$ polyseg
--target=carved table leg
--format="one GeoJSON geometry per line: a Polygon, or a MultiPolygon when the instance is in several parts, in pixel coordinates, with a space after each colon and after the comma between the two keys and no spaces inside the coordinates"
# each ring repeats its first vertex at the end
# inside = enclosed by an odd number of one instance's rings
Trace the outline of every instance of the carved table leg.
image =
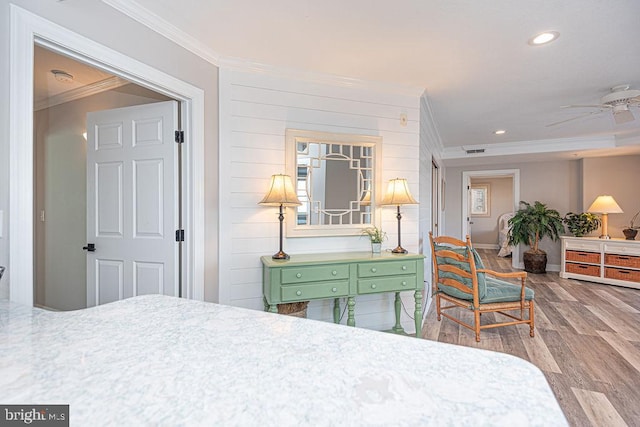
{"type": "Polygon", "coordinates": [[[422,290],[416,290],[414,295],[415,299],[415,307],[414,316],[416,331],[416,338],[421,338],[422,318],[422,290]]]}
{"type": "Polygon", "coordinates": [[[404,330],[401,324],[400,319],[401,301],[400,296],[400,292],[396,292],[395,295],[394,307],[395,311],[395,324],[391,330],[395,333],[399,333],[404,334],[404,330]]]}
{"type": "Polygon", "coordinates": [[[355,326],[354,310],[355,302],[355,298],[353,297],[348,297],[347,301],[348,309],[348,316],[347,325],[350,326],[355,326]]]}
{"type": "Polygon", "coordinates": [[[334,319],[334,323],[338,324],[339,322],[340,324],[340,302],[339,298],[335,298],[334,301],[333,315],[334,319]]]}

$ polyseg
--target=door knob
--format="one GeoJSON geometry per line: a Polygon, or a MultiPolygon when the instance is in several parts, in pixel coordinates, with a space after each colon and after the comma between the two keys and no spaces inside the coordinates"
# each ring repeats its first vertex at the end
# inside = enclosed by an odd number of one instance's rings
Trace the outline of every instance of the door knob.
{"type": "Polygon", "coordinates": [[[86,247],[85,245],[82,249],[87,251],[90,252],[94,252],[96,250],[95,246],[96,245],[92,243],[88,243],[86,247]]]}

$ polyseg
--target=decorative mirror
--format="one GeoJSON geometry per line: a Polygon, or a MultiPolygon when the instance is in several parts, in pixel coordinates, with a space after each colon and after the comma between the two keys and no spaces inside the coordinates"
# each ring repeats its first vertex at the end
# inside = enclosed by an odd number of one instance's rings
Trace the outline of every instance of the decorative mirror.
{"type": "Polygon", "coordinates": [[[302,205],[288,210],[287,225],[287,237],[294,237],[361,235],[363,228],[375,226],[375,203],[377,194],[379,174],[381,137],[287,129],[286,134],[286,164],[287,172],[292,178],[302,205]]]}

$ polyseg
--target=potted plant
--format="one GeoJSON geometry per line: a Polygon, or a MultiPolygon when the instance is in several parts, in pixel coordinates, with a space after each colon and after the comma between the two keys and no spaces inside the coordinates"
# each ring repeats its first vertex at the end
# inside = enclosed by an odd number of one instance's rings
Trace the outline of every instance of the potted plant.
{"type": "Polygon", "coordinates": [[[635,238],[638,232],[638,229],[640,229],[640,226],[635,226],[634,222],[638,217],[640,215],[640,211],[639,210],[632,218],[630,222],[630,226],[627,228],[623,229],[623,233],[625,236],[626,240],[635,240],[635,238]]]}
{"type": "Polygon", "coordinates": [[[563,219],[570,233],[577,237],[581,237],[599,228],[601,223],[600,219],[595,213],[584,212],[579,214],[571,212],[568,212],[563,219]]]}
{"type": "Polygon", "coordinates": [[[363,234],[367,234],[371,242],[372,248],[372,253],[381,253],[381,245],[383,241],[387,237],[385,232],[380,229],[376,227],[372,227],[363,230],[363,234]]]}
{"type": "Polygon", "coordinates": [[[547,257],[545,252],[539,248],[539,243],[541,239],[547,236],[556,241],[564,230],[562,219],[557,210],[547,208],[546,204],[536,201],[532,205],[526,202],[520,201],[521,207],[509,221],[510,229],[508,235],[509,245],[525,244],[529,245],[530,249],[524,252],[523,257],[525,271],[532,273],[545,273],[546,269],[547,257]]]}

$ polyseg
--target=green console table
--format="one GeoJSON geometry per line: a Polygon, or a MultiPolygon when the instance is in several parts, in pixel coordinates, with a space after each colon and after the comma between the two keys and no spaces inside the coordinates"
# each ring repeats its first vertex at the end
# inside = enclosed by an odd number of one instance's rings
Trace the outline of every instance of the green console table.
{"type": "Polygon", "coordinates": [[[424,287],[424,256],[419,254],[394,254],[387,252],[380,254],[373,254],[369,252],[334,253],[291,255],[290,260],[275,260],[270,256],[261,257],[263,268],[263,293],[265,301],[265,310],[277,313],[277,304],[334,298],[334,323],[340,323],[340,298],[346,298],[348,314],[347,325],[355,327],[355,297],[360,295],[395,292],[395,324],[391,331],[404,334],[400,321],[401,302],[399,293],[403,291],[414,291],[415,305],[414,319],[418,338],[422,323],[422,291],[424,287]]]}

